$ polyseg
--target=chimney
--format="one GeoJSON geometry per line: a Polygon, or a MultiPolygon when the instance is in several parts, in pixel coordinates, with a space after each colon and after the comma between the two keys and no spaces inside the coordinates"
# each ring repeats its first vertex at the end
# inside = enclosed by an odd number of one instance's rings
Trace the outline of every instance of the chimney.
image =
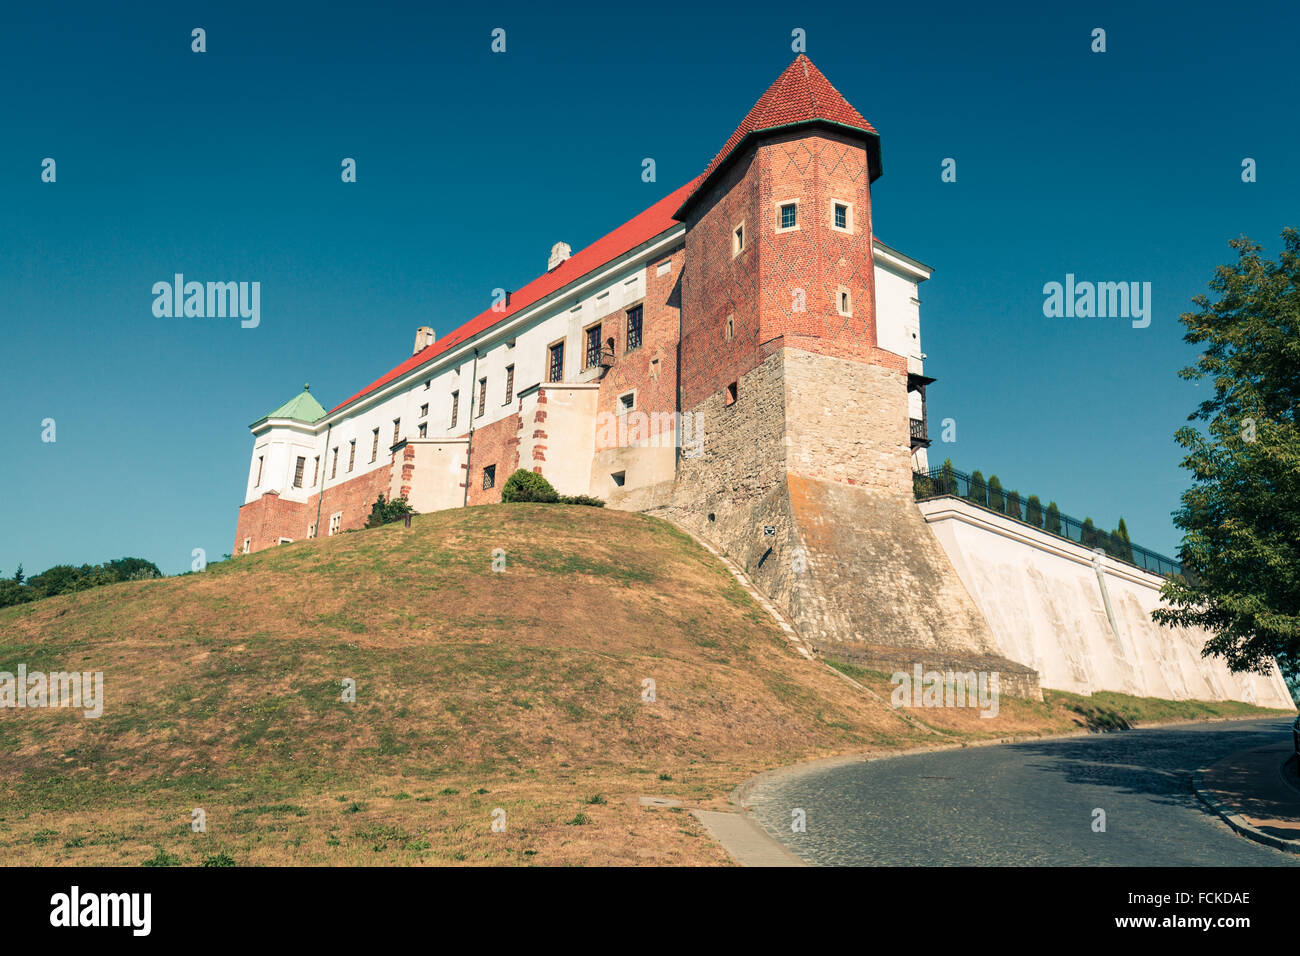
{"type": "Polygon", "coordinates": [[[433,344],[435,340],[435,334],[433,329],[428,327],[421,327],[417,329],[414,346],[412,354],[416,354],[425,348],[433,344]]]}
{"type": "Polygon", "coordinates": [[[566,243],[562,242],[558,242],[552,246],[548,263],[548,272],[553,270],[565,261],[571,256],[571,247],[566,243]]]}

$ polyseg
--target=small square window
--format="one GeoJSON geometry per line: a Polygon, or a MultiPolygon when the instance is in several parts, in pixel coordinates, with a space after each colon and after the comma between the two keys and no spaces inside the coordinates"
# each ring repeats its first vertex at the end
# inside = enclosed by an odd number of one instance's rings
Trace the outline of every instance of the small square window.
{"type": "Polygon", "coordinates": [[[785,203],[780,205],[779,209],[780,215],[780,229],[792,229],[796,227],[797,223],[797,205],[794,203],[785,203]]]}
{"type": "Polygon", "coordinates": [[[848,210],[846,205],[841,203],[836,203],[834,206],[834,224],[837,229],[848,229],[848,210]]]}
{"type": "Polygon", "coordinates": [[[622,394],[618,398],[618,411],[621,415],[635,408],[635,391],[622,394]]]}

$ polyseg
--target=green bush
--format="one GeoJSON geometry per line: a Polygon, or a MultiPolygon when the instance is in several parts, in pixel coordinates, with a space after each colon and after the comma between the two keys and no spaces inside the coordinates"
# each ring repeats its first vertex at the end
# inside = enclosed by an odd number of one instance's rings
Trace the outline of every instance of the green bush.
{"type": "Polygon", "coordinates": [[[586,495],[580,495],[572,496],[562,495],[558,497],[558,502],[564,504],[598,507],[605,507],[605,500],[586,495]]]}
{"type": "Polygon", "coordinates": [[[408,515],[413,515],[417,514],[404,496],[385,501],[385,496],[381,493],[373,507],[365,525],[366,528],[372,528],[404,519],[408,515]]]}
{"type": "Polygon", "coordinates": [[[520,468],[510,475],[502,490],[502,502],[535,502],[554,503],[559,500],[559,496],[551,484],[541,474],[520,468]]]}

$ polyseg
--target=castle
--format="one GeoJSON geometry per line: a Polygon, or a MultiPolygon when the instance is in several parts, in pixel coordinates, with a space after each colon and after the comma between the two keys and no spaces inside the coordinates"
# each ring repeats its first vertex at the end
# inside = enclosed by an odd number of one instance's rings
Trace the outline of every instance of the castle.
{"type": "Polygon", "coordinates": [[[882,173],[879,135],[805,56],[800,54],[764,93],[701,174],[581,251],[556,243],[545,273],[444,337],[420,327],[410,357],[327,412],[307,390],[251,425],[255,447],[234,546],[237,554],[363,526],[378,495],[407,498],[418,513],[499,501],[504,480],[519,467],[542,473],[561,494],[598,496],[611,506],[666,516],[727,552],[786,613],[805,641],[822,651],[893,670],[919,662],[1002,673],[1004,686],[1037,696],[1040,665],[1022,633],[989,626],[990,611],[951,534],[941,533],[913,500],[912,471],[926,471],[928,438],[918,288],[932,270],[874,236],[870,187],[882,173]]]}

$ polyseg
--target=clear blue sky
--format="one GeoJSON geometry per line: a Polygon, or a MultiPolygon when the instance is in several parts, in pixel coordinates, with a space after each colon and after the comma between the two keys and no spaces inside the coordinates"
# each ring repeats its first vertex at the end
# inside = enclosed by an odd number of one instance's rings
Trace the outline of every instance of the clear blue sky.
{"type": "Polygon", "coordinates": [[[476,5],[469,15],[426,4],[164,3],[7,3],[0,10],[0,374],[0,573],[141,555],[170,573],[187,569],[196,546],[215,558],[231,549],[252,444],[246,425],[310,384],[328,408],[406,356],[418,324],[445,333],[488,305],[493,287],[517,288],[542,271],[552,242],[583,246],[701,171],[760,94],[792,59],[791,29],[806,29],[809,56],[882,134],[885,173],[873,189],[877,235],[937,270],[921,294],[931,419],[956,418],[958,442],[932,448],[936,464],[945,456],[1109,528],[1124,514],[1134,541],[1172,555],[1180,538],[1169,517],[1187,480],[1173,435],[1203,391],[1175,376],[1193,357],[1177,320],[1242,233],[1276,253],[1280,229],[1300,222],[1300,132],[1294,98],[1296,4],[1134,4],[740,5],[728,13],[700,3],[476,5]],[[1151,281],[1155,313],[1146,330],[1117,319],[1045,319],[1041,286],[1070,272],[1083,279],[1151,281]],[[243,330],[236,319],[155,319],[150,286],[178,271],[193,279],[261,281],[261,326],[243,330]],[[357,158],[358,183],[340,183],[341,158],[357,158]],[[507,53],[489,52],[492,28],[507,29],[507,53]],[[1092,28],[1107,29],[1107,53],[1090,53],[1092,28]],[[189,51],[194,26],[206,28],[208,53],[189,51]],[[1258,183],[1241,182],[1242,158],[1258,161],[1258,183]],[[57,160],[57,183],[40,182],[42,158],[57,160]],[[957,159],[957,183],[940,182],[943,158],[957,159]],[[642,158],[656,159],[658,182],[641,182],[642,158]],[[57,420],[57,442],[41,442],[42,419],[57,420]]]}

